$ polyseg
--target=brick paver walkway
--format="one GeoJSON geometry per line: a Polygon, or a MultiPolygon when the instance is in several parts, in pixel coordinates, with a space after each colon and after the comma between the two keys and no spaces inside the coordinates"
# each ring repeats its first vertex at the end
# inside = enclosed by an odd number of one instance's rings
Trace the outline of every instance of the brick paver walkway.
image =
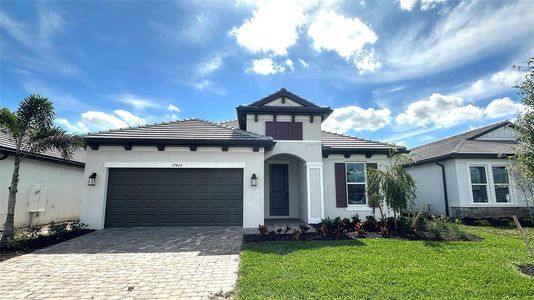
{"type": "Polygon", "coordinates": [[[212,293],[232,291],[237,277],[242,229],[235,227],[184,227],[182,228],[149,228],[107,229],[87,235],[44,249],[8,260],[0,263],[0,299],[15,299],[19,298],[42,299],[210,299],[212,293]]]}

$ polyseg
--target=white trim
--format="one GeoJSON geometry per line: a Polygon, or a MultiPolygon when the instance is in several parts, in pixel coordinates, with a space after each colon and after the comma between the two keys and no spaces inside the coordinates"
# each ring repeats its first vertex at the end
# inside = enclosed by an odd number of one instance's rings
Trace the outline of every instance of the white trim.
{"type": "Polygon", "coordinates": [[[367,212],[368,211],[373,211],[371,210],[373,209],[366,205],[349,205],[351,206],[347,206],[345,210],[348,212],[359,211],[363,211],[367,212]]]}
{"type": "Polygon", "coordinates": [[[348,189],[348,185],[351,184],[364,184],[365,188],[365,190],[367,190],[368,183],[367,182],[367,162],[365,161],[346,161],[345,164],[345,179],[346,199],[347,207],[358,207],[367,206],[368,204],[368,197],[367,192],[365,192],[365,203],[363,204],[349,204],[348,198],[349,196],[348,189]],[[348,182],[347,173],[347,164],[352,164],[364,163],[364,172],[365,182],[356,182],[350,183],[348,182]]]}
{"type": "Polygon", "coordinates": [[[323,174],[323,170],[322,166],[318,169],[320,169],[320,186],[321,190],[320,194],[321,198],[321,219],[324,219],[324,210],[325,212],[324,205],[325,207],[324,198],[324,191],[323,174]]]}
{"type": "Polygon", "coordinates": [[[322,168],[323,164],[322,162],[306,162],[306,166],[310,168],[322,168]]]}
{"type": "Polygon", "coordinates": [[[488,169],[486,164],[468,164],[468,174],[469,182],[468,180],[469,186],[469,191],[471,202],[471,204],[476,205],[487,205],[492,203],[489,186],[489,175],[488,169]],[[474,184],[475,185],[480,186],[484,185],[486,187],[487,201],[488,202],[474,202],[473,193],[473,188],[472,190],[473,185],[470,171],[472,166],[473,167],[483,167],[485,171],[486,183],[474,184]]]}
{"type": "MultiPolygon", "coordinates": [[[[468,163],[467,166],[469,190],[470,204],[473,207],[506,207],[515,205],[514,201],[515,199],[513,189],[512,179],[509,172],[507,164],[498,163],[494,164],[490,163],[468,163]],[[474,202],[472,188],[473,184],[471,179],[471,173],[470,171],[471,167],[484,167],[486,174],[486,188],[488,200],[487,202],[474,202]],[[497,202],[496,200],[495,185],[493,177],[493,167],[505,167],[508,175],[508,189],[510,200],[509,202],[497,202]]],[[[483,184],[474,184],[475,185],[485,185],[483,184]]]]}
{"type": "Polygon", "coordinates": [[[310,223],[311,217],[311,198],[310,179],[310,168],[308,167],[306,167],[306,171],[307,189],[307,211],[308,223],[310,223]]]}
{"type": "Polygon", "coordinates": [[[243,162],[186,162],[177,161],[173,162],[104,162],[104,167],[107,168],[245,168],[247,163],[243,162]]]}

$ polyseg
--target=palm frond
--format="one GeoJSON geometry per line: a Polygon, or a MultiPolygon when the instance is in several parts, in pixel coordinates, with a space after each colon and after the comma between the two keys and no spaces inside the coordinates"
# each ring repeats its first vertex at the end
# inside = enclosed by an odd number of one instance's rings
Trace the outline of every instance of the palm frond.
{"type": "Polygon", "coordinates": [[[67,133],[62,129],[58,127],[53,127],[49,128],[44,128],[31,135],[27,143],[29,146],[29,152],[36,153],[44,152],[53,149],[57,149],[61,154],[64,159],[69,158],[73,153],[77,149],[84,146],[84,142],[83,139],[76,135],[67,133]]]}
{"type": "Polygon", "coordinates": [[[48,99],[39,95],[34,94],[22,100],[16,113],[19,125],[21,129],[25,131],[29,129],[48,128],[53,126],[54,119],[55,115],[53,105],[48,99]]]}

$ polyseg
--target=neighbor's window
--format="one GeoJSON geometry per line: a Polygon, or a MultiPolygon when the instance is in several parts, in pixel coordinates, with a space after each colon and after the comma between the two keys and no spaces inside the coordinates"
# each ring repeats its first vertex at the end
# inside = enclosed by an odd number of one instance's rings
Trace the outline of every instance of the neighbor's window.
{"type": "Polygon", "coordinates": [[[486,173],[486,168],[483,166],[471,166],[470,169],[471,184],[472,188],[473,202],[478,203],[488,203],[488,192],[487,185],[488,183],[486,173]]]}
{"type": "Polygon", "coordinates": [[[348,205],[366,205],[366,180],[365,163],[346,163],[347,194],[348,205]]]}
{"type": "Polygon", "coordinates": [[[510,198],[509,179],[507,168],[504,166],[492,166],[493,180],[494,181],[495,199],[497,203],[506,203],[510,202],[510,198]]]}

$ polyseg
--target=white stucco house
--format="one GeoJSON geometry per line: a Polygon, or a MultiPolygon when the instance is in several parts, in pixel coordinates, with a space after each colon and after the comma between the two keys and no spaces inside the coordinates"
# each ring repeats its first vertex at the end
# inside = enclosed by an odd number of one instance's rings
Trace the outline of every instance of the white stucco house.
{"type": "Polygon", "coordinates": [[[446,215],[453,217],[509,217],[513,215],[524,216],[529,215],[524,195],[514,182],[509,170],[516,143],[516,134],[510,122],[504,121],[466,132],[411,149],[416,161],[415,165],[407,168],[408,171],[417,182],[417,206],[426,205],[432,213],[446,215]]]}
{"type": "MultiPolygon", "coordinates": [[[[84,172],[85,151],[78,151],[68,160],[62,159],[60,153],[53,151],[49,151],[40,154],[28,155],[21,163],[14,223],[15,228],[19,228],[47,224],[53,221],[58,222],[74,220],[79,218],[79,212],[81,192],[80,188],[85,180],[83,176],[84,172]]],[[[0,131],[0,228],[1,230],[6,217],[8,202],[8,191],[11,181],[13,169],[15,146],[8,136],[0,131]]]]}
{"type": "MultiPolygon", "coordinates": [[[[193,119],[99,132],[83,136],[88,144],[84,178],[95,178],[94,183],[82,186],[81,220],[92,228],[143,226],[232,225],[254,228],[270,219],[298,219],[310,223],[318,223],[324,217],[349,217],[357,213],[362,217],[371,214],[365,191],[367,169],[381,167],[388,162],[386,155],[390,147],[386,144],[322,131],[321,124],[332,112],[331,108],[318,106],[282,88],[277,92],[251,104],[237,106],[237,121],[214,123],[199,119],[193,119]]],[[[406,153],[405,147],[398,147],[397,151],[406,153]]]]}

